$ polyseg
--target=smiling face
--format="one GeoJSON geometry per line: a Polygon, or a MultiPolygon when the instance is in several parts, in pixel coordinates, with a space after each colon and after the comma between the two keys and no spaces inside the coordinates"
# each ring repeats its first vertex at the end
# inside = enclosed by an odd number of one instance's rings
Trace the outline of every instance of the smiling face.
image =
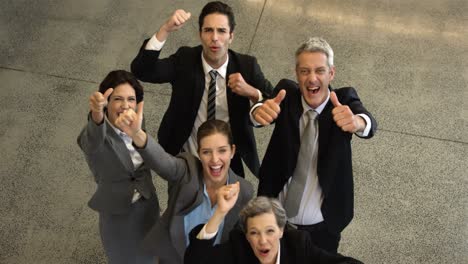
{"type": "Polygon", "coordinates": [[[201,139],[199,145],[199,153],[200,160],[202,164],[203,170],[204,180],[207,185],[211,185],[218,186],[226,184],[227,176],[230,165],[231,159],[233,157],[235,150],[235,146],[229,144],[228,137],[222,133],[216,132],[206,136],[201,139]]]}
{"type": "Polygon", "coordinates": [[[334,78],[335,70],[334,66],[329,67],[327,63],[327,56],[321,52],[309,52],[305,51],[298,55],[296,59],[296,74],[301,93],[309,106],[315,109],[325,101],[329,92],[328,87],[330,83],[334,78]]]}
{"type": "Polygon", "coordinates": [[[107,116],[110,122],[115,126],[115,122],[119,115],[125,110],[132,109],[136,110],[136,106],[137,102],[135,91],[133,87],[129,83],[125,83],[119,85],[115,87],[113,93],[109,96],[107,108],[107,116]]]}
{"type": "Polygon", "coordinates": [[[275,216],[272,211],[268,213],[264,213],[247,219],[246,237],[255,255],[262,264],[274,264],[277,257],[280,244],[280,240],[283,235],[283,229],[278,226],[275,216]]]}
{"type": "Polygon", "coordinates": [[[212,67],[216,69],[220,67],[227,59],[229,46],[233,39],[233,34],[230,29],[229,25],[228,16],[218,13],[214,13],[206,16],[200,31],[200,37],[203,48],[203,55],[208,64],[212,67]]]}

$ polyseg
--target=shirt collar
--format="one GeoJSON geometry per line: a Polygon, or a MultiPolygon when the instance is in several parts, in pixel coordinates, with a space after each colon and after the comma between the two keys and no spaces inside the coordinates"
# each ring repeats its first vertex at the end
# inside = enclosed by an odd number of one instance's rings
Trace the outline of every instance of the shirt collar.
{"type": "Polygon", "coordinates": [[[222,65],[217,69],[212,68],[206,61],[204,57],[203,56],[203,51],[201,55],[201,56],[203,68],[205,76],[213,69],[217,71],[220,76],[224,79],[226,79],[227,67],[229,60],[229,53],[226,60],[224,64],[222,65]]]}
{"type": "Polygon", "coordinates": [[[301,98],[303,109],[303,114],[310,110],[314,110],[317,114],[318,115],[320,115],[323,110],[328,102],[330,97],[330,91],[328,88],[327,91],[328,91],[326,100],[316,108],[314,109],[309,106],[305,100],[303,96],[301,96],[301,98]]]}
{"type": "Polygon", "coordinates": [[[277,259],[276,257],[276,262],[274,263],[279,264],[280,264],[280,255],[281,247],[281,243],[279,243],[278,250],[277,259]]]}

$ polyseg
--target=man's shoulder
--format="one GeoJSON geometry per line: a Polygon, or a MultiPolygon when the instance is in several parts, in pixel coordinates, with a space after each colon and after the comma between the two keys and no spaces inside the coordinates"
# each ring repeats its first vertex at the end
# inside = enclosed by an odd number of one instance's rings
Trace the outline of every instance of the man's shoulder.
{"type": "Polygon", "coordinates": [[[288,79],[282,79],[277,83],[276,88],[289,89],[299,89],[298,83],[295,81],[288,79]]]}
{"type": "Polygon", "coordinates": [[[335,92],[338,98],[342,103],[348,100],[359,99],[356,89],[353,87],[343,87],[339,88],[335,88],[337,89],[332,88],[331,90],[335,92]]]}
{"type": "Polygon", "coordinates": [[[176,54],[181,55],[183,55],[188,56],[186,55],[195,56],[200,56],[202,49],[201,45],[197,46],[190,47],[188,46],[183,46],[179,47],[177,51],[176,50],[176,54]]]}
{"type": "Polygon", "coordinates": [[[332,91],[334,91],[338,94],[343,94],[343,95],[351,93],[356,93],[356,89],[353,87],[347,86],[349,87],[333,88],[332,87],[332,91]]]}
{"type": "Polygon", "coordinates": [[[229,52],[230,60],[236,61],[240,63],[253,63],[257,61],[255,57],[250,55],[237,52],[231,49],[229,49],[228,52],[229,52]]]}

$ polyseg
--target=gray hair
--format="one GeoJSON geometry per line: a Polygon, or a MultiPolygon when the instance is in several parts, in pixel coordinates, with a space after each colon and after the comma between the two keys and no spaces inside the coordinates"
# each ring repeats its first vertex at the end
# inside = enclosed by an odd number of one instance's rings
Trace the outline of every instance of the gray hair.
{"type": "Polygon", "coordinates": [[[242,230],[245,234],[247,231],[247,219],[266,213],[273,213],[275,217],[277,224],[280,228],[284,228],[286,224],[287,219],[285,210],[277,199],[267,197],[263,196],[259,196],[254,198],[248,202],[246,206],[241,210],[240,215],[239,223],[242,230]]]}
{"type": "Polygon", "coordinates": [[[296,65],[297,63],[297,58],[301,53],[306,52],[320,52],[324,53],[327,57],[327,62],[329,67],[331,67],[335,64],[333,64],[334,57],[334,53],[331,47],[327,42],[327,41],[322,38],[318,37],[311,37],[298,48],[295,54],[296,58],[296,65]]]}

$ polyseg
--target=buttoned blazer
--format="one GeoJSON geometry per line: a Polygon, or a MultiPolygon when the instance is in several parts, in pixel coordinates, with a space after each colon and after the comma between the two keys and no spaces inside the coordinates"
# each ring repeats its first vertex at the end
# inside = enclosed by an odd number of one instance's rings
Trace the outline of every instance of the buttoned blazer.
{"type": "MultiPolygon", "coordinates": [[[[199,240],[196,237],[204,225],[199,225],[190,232],[190,244],[186,251],[185,260],[184,264],[209,264],[213,263],[236,264],[250,264],[259,263],[244,233],[238,229],[234,229],[230,232],[230,236],[228,241],[222,244],[213,246],[214,239],[208,240],[199,240]]],[[[309,234],[304,231],[290,229],[286,229],[280,241],[280,264],[311,264],[316,263],[320,264],[353,263],[357,264],[362,262],[352,258],[343,256],[339,254],[331,254],[315,246],[310,239],[309,234]]]]}
{"type": "MultiPolygon", "coordinates": [[[[143,245],[144,250],[153,254],[161,259],[161,263],[183,263],[183,258],[186,247],[186,241],[184,223],[184,217],[195,208],[202,203],[204,189],[201,162],[191,154],[186,152],[182,153],[175,157],[168,153],[152,138],[148,135],[148,140],[146,146],[138,150],[150,168],[154,169],[162,178],[168,181],[169,188],[167,208],[160,219],[150,231],[144,240],[143,245]]],[[[234,207],[225,217],[221,240],[224,241],[228,238],[228,233],[234,226],[237,221],[239,213],[242,208],[253,196],[253,188],[251,184],[244,179],[238,176],[229,169],[229,183],[240,182],[240,191],[238,199],[234,207]]]]}
{"type": "MultiPolygon", "coordinates": [[[[202,46],[179,48],[176,53],[167,58],[159,59],[160,51],[144,50],[148,40],[145,40],[138,54],[131,64],[131,70],[141,81],[155,83],[170,83],[172,87],[172,93],[169,105],[163,117],[158,133],[158,141],[168,153],[175,155],[179,153],[190,135],[196,118],[205,87],[205,77],[201,60],[202,46]]],[[[235,94],[228,87],[226,91],[229,113],[229,120],[237,152],[231,164],[231,168],[238,173],[244,172],[240,158],[245,162],[247,166],[254,174],[258,176],[259,161],[254,134],[250,122],[249,114],[250,102],[248,98],[235,94]]],[[[237,53],[229,49],[229,59],[226,76],[226,88],[229,75],[237,72],[241,73],[245,81],[254,87],[260,90],[265,98],[269,98],[273,90],[272,85],[264,77],[259,65],[254,57],[237,53]]]]}
{"type": "MultiPolygon", "coordinates": [[[[78,137],[77,142],[84,154],[88,165],[92,173],[97,184],[97,189],[88,203],[89,207],[97,211],[112,214],[123,214],[128,213],[131,207],[131,201],[136,188],[147,200],[157,195],[152,180],[150,170],[144,163],[136,171],[135,169],[128,150],[124,142],[111,126],[105,121],[99,125],[95,124],[89,115],[87,125],[83,128],[78,137]]],[[[159,211],[159,204],[155,210],[159,211]]]]}
{"type": "MultiPolygon", "coordinates": [[[[319,126],[317,174],[324,198],[322,204],[321,211],[329,229],[332,233],[339,234],[349,223],[353,217],[353,210],[354,202],[351,145],[352,134],[341,130],[334,122],[332,114],[333,104],[329,101],[318,118],[319,126]]],[[[280,103],[281,111],[275,122],[275,126],[260,169],[258,195],[264,195],[276,198],[292,175],[296,165],[300,146],[300,139],[299,124],[303,111],[300,91],[297,83],[290,80],[282,79],[275,88],[276,93],[282,89],[286,90],[286,98],[280,103]]],[[[373,116],[363,106],[354,88],[350,87],[335,89],[338,100],[344,105],[348,105],[354,114],[364,113],[371,119],[371,129],[369,134],[366,138],[372,137],[376,130],[377,124],[373,116]]]]}

